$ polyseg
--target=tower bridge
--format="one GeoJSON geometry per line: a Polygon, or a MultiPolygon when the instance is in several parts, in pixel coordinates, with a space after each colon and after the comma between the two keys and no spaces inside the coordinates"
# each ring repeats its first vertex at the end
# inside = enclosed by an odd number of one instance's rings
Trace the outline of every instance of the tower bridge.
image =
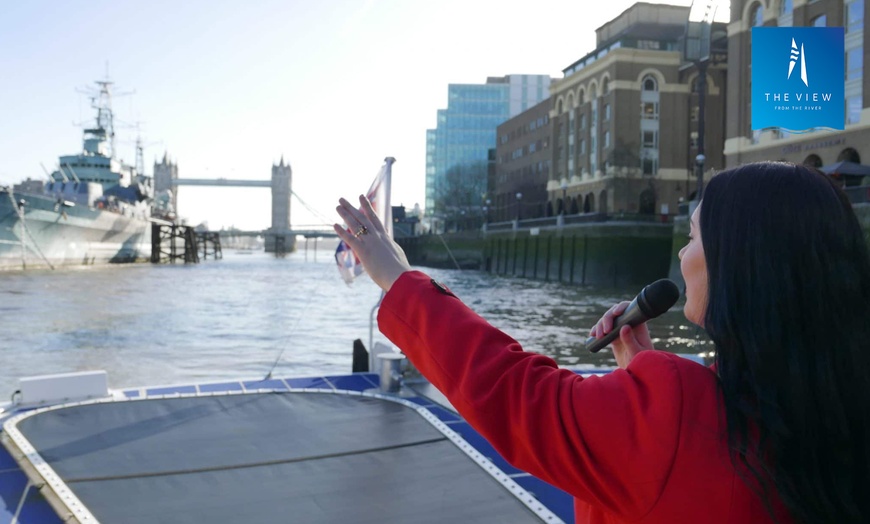
{"type": "Polygon", "coordinates": [[[209,179],[179,178],[174,181],[173,185],[178,186],[182,185],[193,186],[212,186],[235,187],[272,187],[272,180],[246,180],[221,178],[213,179],[209,179]]]}
{"type": "Polygon", "coordinates": [[[291,226],[290,217],[292,190],[292,170],[288,162],[286,165],[282,156],[279,164],[272,166],[271,180],[249,180],[220,178],[206,179],[178,177],[178,165],[170,160],[165,154],[162,161],[154,163],[154,187],[156,195],[170,189],[172,208],[178,210],[178,196],[177,187],[182,186],[242,187],[267,187],[271,189],[271,226],[263,231],[231,232],[235,236],[264,236],[266,252],[290,252],[295,250],[296,235],[302,235],[307,238],[328,237],[336,237],[335,233],[330,229],[314,229],[309,226],[294,230],[291,226]]]}

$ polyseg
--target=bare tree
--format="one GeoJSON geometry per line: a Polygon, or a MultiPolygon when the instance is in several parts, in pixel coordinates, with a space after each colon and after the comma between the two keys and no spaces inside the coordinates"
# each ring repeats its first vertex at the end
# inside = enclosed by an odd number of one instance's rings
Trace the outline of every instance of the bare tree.
{"type": "Polygon", "coordinates": [[[487,188],[487,161],[474,161],[457,164],[449,168],[443,178],[436,180],[434,205],[435,209],[435,215],[443,219],[448,229],[463,228],[482,220],[483,199],[487,188]]]}

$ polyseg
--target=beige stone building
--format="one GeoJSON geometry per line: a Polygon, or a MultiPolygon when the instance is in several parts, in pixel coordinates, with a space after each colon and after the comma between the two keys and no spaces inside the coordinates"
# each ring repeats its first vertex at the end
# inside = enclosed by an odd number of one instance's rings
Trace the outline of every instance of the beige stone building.
{"type": "MultiPolygon", "coordinates": [[[[550,211],[605,212],[609,213],[676,214],[680,200],[692,198],[696,185],[695,160],[697,155],[698,97],[692,91],[697,75],[695,65],[683,61],[680,42],[685,32],[689,7],[638,3],[596,30],[596,49],[564,70],[564,78],[551,84],[552,161],[547,187],[550,211]]],[[[722,62],[709,65],[707,73],[705,152],[707,173],[724,167],[725,102],[726,64],[722,62]]],[[[724,52],[725,24],[714,24],[713,32],[724,52]]]]}
{"type": "Polygon", "coordinates": [[[728,41],[729,73],[727,89],[728,111],[724,151],[728,168],[749,162],[767,160],[783,160],[821,167],[845,160],[859,163],[870,158],[870,109],[866,103],[870,80],[863,72],[867,57],[867,43],[864,37],[864,0],[732,0],[731,5],[731,21],[728,26],[728,41]],[[755,26],[796,26],[845,27],[845,130],[835,132],[822,130],[801,134],[791,134],[777,130],[752,131],[751,126],[751,29],[755,26]]]}

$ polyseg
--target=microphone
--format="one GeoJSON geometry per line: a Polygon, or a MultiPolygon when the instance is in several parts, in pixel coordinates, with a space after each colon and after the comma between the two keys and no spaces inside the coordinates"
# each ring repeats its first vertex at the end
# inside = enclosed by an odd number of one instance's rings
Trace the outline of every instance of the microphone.
{"type": "Polygon", "coordinates": [[[618,337],[620,329],[625,325],[634,326],[646,322],[651,319],[659,316],[667,311],[675,304],[679,297],[679,289],[673,281],[666,279],[661,279],[644,287],[622,314],[615,318],[612,330],[601,338],[589,337],[586,341],[586,347],[591,353],[596,353],[618,337]]]}

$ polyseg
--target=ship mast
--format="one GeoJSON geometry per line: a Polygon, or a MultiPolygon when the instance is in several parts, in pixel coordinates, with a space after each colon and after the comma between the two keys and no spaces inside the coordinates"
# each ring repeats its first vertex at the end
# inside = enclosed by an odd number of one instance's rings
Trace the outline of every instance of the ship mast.
{"type": "Polygon", "coordinates": [[[103,143],[107,143],[108,149],[101,151],[106,157],[114,158],[115,154],[115,142],[114,121],[111,103],[111,94],[110,87],[113,83],[107,80],[103,80],[94,82],[100,87],[99,93],[95,96],[91,96],[92,107],[97,110],[96,128],[84,130],[86,141],[89,134],[103,143]]]}
{"type": "Polygon", "coordinates": [[[136,173],[141,176],[145,175],[144,160],[144,148],[141,137],[140,135],[137,135],[136,142],[136,152],[135,165],[136,173]]]}

